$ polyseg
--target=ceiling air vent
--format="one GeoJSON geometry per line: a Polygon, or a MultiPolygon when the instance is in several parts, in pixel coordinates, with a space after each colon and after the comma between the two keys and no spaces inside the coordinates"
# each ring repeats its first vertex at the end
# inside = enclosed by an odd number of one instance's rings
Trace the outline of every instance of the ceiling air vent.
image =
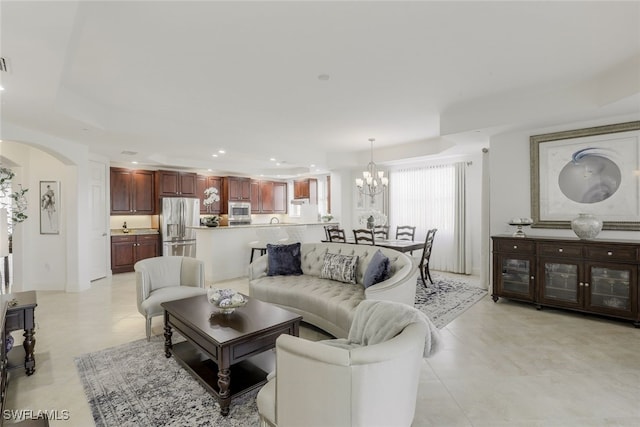
{"type": "Polygon", "coordinates": [[[8,66],[7,61],[4,57],[0,57],[0,71],[4,72],[8,72],[8,66]]]}
{"type": "Polygon", "coordinates": [[[125,150],[121,152],[121,154],[126,155],[130,155],[132,156],[138,154],[137,152],[125,150]]]}

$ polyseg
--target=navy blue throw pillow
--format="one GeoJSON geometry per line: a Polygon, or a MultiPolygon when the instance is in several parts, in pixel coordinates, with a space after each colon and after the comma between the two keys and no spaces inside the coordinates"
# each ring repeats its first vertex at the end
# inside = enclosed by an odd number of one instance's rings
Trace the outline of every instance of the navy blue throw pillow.
{"type": "Polygon", "coordinates": [[[267,244],[268,266],[268,276],[283,275],[303,275],[301,267],[301,245],[299,242],[288,245],[279,245],[267,244]]]}
{"type": "Polygon", "coordinates": [[[389,277],[390,271],[390,261],[379,249],[373,256],[365,272],[363,280],[363,284],[365,288],[385,280],[389,277]]]}

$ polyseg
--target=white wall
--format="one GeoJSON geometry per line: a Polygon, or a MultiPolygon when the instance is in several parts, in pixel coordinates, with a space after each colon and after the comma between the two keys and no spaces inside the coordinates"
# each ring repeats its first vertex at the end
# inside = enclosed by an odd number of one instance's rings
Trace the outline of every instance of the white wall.
{"type": "Polygon", "coordinates": [[[28,213],[29,219],[20,225],[14,237],[14,251],[13,264],[15,291],[28,290],[55,290],[78,291],[88,289],[90,285],[89,272],[90,247],[89,242],[90,229],[89,170],[89,155],[87,146],[59,139],[3,122],[3,141],[0,145],[3,155],[21,166],[17,171],[16,181],[29,189],[27,196],[29,204],[28,213]],[[39,226],[39,183],[43,180],[58,180],[61,184],[60,207],[60,235],[40,235],[39,226]]]}
{"type": "MultiPolygon", "coordinates": [[[[491,190],[490,201],[490,235],[503,234],[512,234],[515,229],[507,224],[510,217],[531,217],[530,186],[530,136],[542,134],[638,120],[638,116],[619,116],[587,121],[568,123],[561,126],[531,129],[497,135],[491,138],[490,145],[491,166],[490,173],[490,186],[491,190]]],[[[535,236],[547,236],[576,237],[571,229],[556,229],[526,228],[525,234],[535,236]]],[[[598,235],[598,239],[640,239],[640,232],[604,230],[598,235]]]]}

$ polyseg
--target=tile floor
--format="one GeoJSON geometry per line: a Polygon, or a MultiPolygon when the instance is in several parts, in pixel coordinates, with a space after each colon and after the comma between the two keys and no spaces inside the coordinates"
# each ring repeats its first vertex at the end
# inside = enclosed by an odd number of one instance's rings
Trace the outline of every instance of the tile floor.
{"type": "MultiPolygon", "coordinates": [[[[414,426],[640,426],[640,330],[627,323],[549,309],[537,312],[533,306],[501,300],[496,304],[487,296],[443,329],[444,349],[423,364],[414,426]]],[[[21,370],[12,371],[6,404],[7,409],[28,409],[69,410],[70,420],[52,421],[51,426],[92,426],[93,422],[73,360],[75,356],[139,339],[144,338],[144,318],[137,312],[135,300],[135,279],[132,272],[93,282],[90,290],[80,293],[38,292],[36,343],[36,373],[28,378],[21,370]]],[[[226,283],[246,293],[248,285],[245,278],[226,283]]],[[[301,335],[309,339],[320,339],[323,335],[306,328],[301,335]]],[[[154,334],[162,333],[161,317],[153,322],[154,334]]],[[[16,341],[21,342],[22,336],[16,335],[16,341]]]]}

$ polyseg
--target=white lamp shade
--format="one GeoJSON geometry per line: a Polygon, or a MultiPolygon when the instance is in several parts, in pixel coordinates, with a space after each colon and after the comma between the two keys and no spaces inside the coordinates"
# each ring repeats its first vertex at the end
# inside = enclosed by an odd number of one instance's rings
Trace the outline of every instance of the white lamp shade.
{"type": "Polygon", "coordinates": [[[9,255],[8,225],[7,214],[6,209],[2,208],[4,209],[0,209],[0,257],[5,257],[9,255]]]}

